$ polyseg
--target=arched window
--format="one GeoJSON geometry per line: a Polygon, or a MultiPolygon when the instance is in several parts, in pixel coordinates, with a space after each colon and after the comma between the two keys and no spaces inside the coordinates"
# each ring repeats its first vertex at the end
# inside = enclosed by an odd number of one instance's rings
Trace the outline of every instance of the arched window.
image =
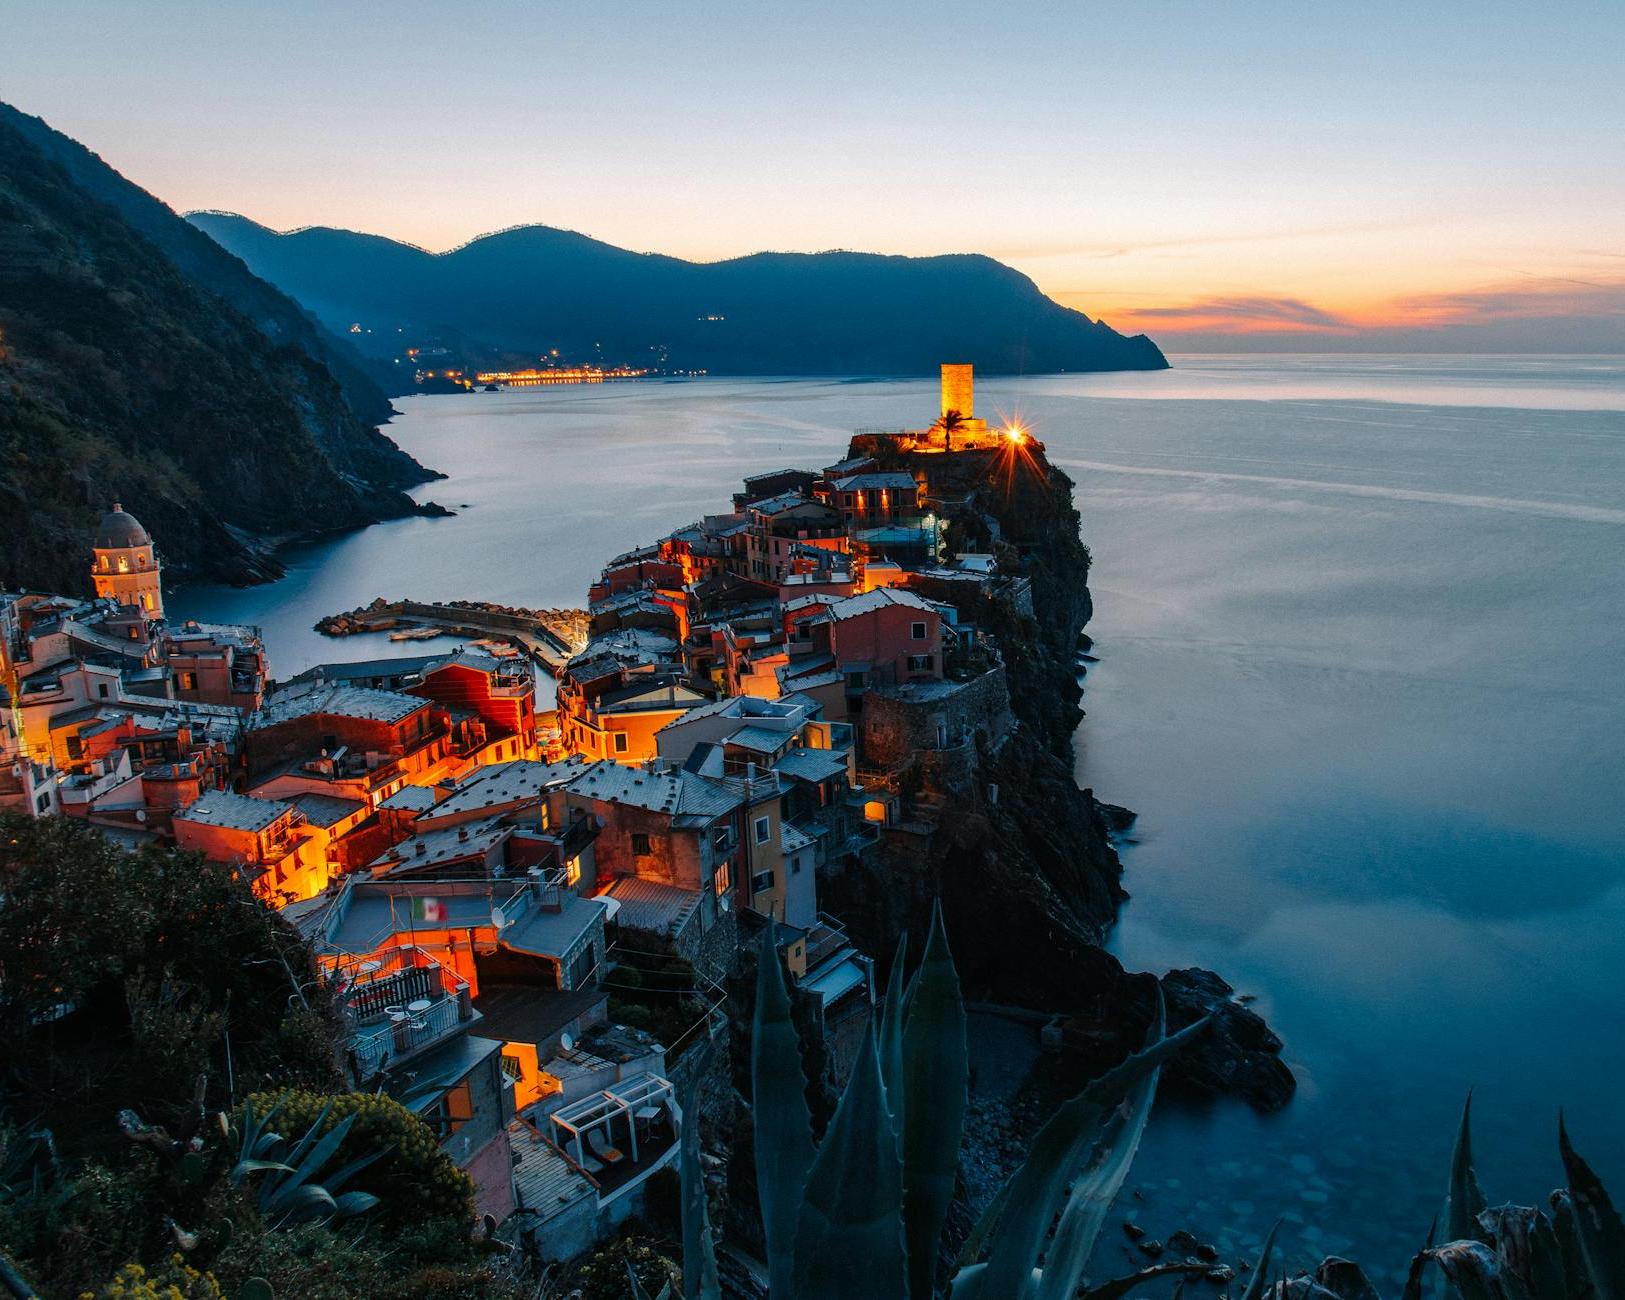
{"type": "Polygon", "coordinates": [[[118,568],[120,573],[129,573],[129,563],[127,555],[120,555],[118,561],[118,568]]]}

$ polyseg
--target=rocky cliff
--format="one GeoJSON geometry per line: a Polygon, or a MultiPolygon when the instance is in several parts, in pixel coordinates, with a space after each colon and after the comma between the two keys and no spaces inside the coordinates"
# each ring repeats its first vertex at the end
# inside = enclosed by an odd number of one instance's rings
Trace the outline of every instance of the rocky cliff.
{"type": "Polygon", "coordinates": [[[76,592],[88,583],[88,541],[98,515],[120,499],[159,537],[168,574],[252,582],[280,574],[272,549],[283,540],[425,511],[403,489],[437,478],[370,426],[389,412],[380,390],[354,368],[295,304],[87,151],[38,121],[0,104],[0,520],[0,583],[76,592]]]}
{"type": "MultiPolygon", "coordinates": [[[[965,602],[959,613],[994,638],[1003,661],[1015,729],[997,743],[982,743],[969,766],[931,766],[924,778],[929,801],[913,814],[912,825],[887,833],[877,867],[851,871],[833,881],[823,897],[869,952],[890,953],[902,928],[921,934],[931,899],[941,895],[967,996],[1066,1015],[1066,1040],[1108,1063],[1140,1044],[1154,1012],[1159,980],[1153,975],[1129,972],[1101,946],[1123,900],[1122,867],[1111,839],[1108,815],[1124,815],[1097,802],[1074,778],[1073,734],[1082,715],[1076,658],[1092,608],[1088,591],[1089,553],[1082,543],[1070,479],[1048,464],[1041,446],[982,453],[900,455],[883,440],[857,439],[850,451],[928,474],[934,496],[965,503],[952,509],[949,527],[956,547],[996,552],[1002,570],[1026,578],[1031,588],[1017,600],[1009,589],[965,602]]],[[[1215,1026],[1167,1072],[1170,1081],[1198,1092],[1239,1094],[1264,1111],[1283,1106],[1295,1087],[1275,1034],[1212,972],[1176,970],[1159,983],[1175,1028],[1211,1014],[1215,1026]]]]}

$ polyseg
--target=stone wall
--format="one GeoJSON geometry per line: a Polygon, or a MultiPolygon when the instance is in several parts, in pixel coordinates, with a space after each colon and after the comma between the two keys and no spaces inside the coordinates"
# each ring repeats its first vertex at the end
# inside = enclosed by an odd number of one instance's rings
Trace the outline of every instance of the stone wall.
{"type": "Polygon", "coordinates": [[[1012,723],[1004,668],[998,666],[952,690],[901,687],[872,689],[865,695],[861,728],[861,753],[867,767],[894,771],[906,764],[915,752],[955,748],[979,737],[990,746],[1003,738],[1012,723]]]}

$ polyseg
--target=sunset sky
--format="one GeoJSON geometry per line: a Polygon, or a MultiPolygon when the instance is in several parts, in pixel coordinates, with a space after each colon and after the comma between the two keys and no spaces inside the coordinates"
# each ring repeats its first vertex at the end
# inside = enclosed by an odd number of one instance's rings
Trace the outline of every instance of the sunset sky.
{"type": "Polygon", "coordinates": [[[1172,348],[1274,347],[1625,351],[1625,3],[1440,3],[851,4],[472,4],[7,0],[0,47],[0,96],[77,138],[177,209],[225,208],[280,229],[318,223],[374,231],[438,250],[512,223],[547,222],[633,248],[709,260],[763,249],[986,253],[1020,268],[1056,299],[1172,348]]]}

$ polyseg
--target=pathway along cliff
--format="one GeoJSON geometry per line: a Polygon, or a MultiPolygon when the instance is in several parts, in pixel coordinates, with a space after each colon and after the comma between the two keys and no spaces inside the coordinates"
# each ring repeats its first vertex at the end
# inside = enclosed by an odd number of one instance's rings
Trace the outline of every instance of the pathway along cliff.
{"type": "Polygon", "coordinates": [[[1000,741],[970,741],[960,760],[905,774],[902,795],[915,814],[910,826],[887,836],[875,864],[834,877],[823,892],[824,902],[869,953],[890,953],[902,931],[924,935],[932,899],[941,896],[966,996],[1059,1013],[1066,1044],[1103,1068],[1139,1046],[1153,1017],[1159,981],[1174,1029],[1211,1014],[1213,1027],[1164,1072],[1170,1085],[1203,1095],[1234,1094],[1263,1111],[1279,1110],[1292,1097],[1296,1080],[1280,1057],[1281,1041],[1216,973],[1198,969],[1174,971],[1161,978],[1128,971],[1100,945],[1123,900],[1122,867],[1109,834],[1133,815],[1101,803],[1073,777],[1073,736],[1082,715],[1077,656],[1090,645],[1082,630],[1093,612],[1087,579],[1090,565],[1068,476],[1052,466],[1037,442],[1010,452],[938,454],[900,451],[890,440],[858,436],[848,455],[874,457],[884,467],[924,472],[947,520],[951,550],[995,552],[1002,572],[1022,575],[1031,586],[1018,594],[953,596],[963,618],[990,633],[1000,650],[1014,726],[1000,741]]]}

